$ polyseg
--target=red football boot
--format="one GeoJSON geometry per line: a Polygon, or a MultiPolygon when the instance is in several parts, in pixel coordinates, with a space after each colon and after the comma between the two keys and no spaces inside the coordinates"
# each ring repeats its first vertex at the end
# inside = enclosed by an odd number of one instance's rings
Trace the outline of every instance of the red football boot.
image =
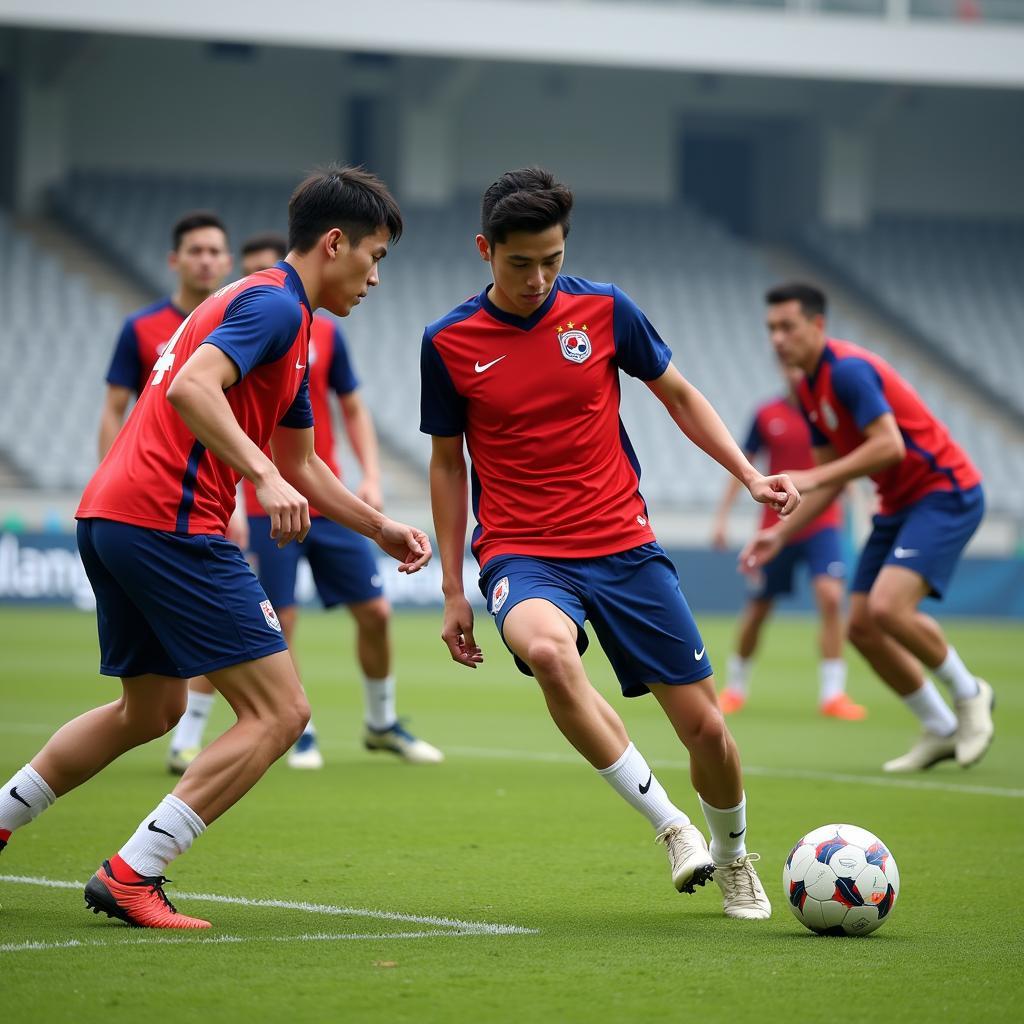
{"type": "Polygon", "coordinates": [[[203,929],[212,927],[209,922],[179,913],[164,893],[163,886],[168,880],[161,876],[147,877],[137,882],[122,882],[114,877],[109,861],[104,861],[102,866],[85,886],[84,894],[86,905],[96,913],[105,912],[108,917],[116,917],[135,927],[179,929],[203,929]]]}

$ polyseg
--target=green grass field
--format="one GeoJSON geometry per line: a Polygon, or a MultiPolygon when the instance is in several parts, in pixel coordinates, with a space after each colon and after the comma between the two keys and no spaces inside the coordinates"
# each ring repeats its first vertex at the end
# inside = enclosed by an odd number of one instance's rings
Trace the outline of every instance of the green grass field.
{"type": "MultiPolygon", "coordinates": [[[[819,1021],[866,1015],[881,1021],[1010,1020],[1020,999],[1021,899],[1016,876],[1024,846],[1024,695],[1020,689],[1021,631],[1008,625],[953,623],[950,631],[966,661],[996,686],[997,740],[985,760],[967,773],[948,763],[913,778],[884,779],[878,765],[913,741],[916,725],[851,654],[851,693],[871,709],[866,723],[840,723],[817,718],[812,623],[781,619],[769,631],[748,708],[732,722],[748,771],[749,839],[775,910],[770,922],[727,921],[714,884],[690,897],[676,894],[649,828],[568,747],[549,721],[532,682],[518,675],[488,622],[477,630],[488,660],[475,674],[447,661],[436,615],[404,615],[397,622],[400,707],[416,731],[447,750],[446,764],[418,769],[363,752],[358,742],[361,702],[348,623],[343,615],[309,614],[301,624],[298,651],[328,764],[320,773],[295,773],[281,763],[171,869],[178,908],[213,919],[214,930],[197,935],[135,931],[85,911],[79,887],[103,858],[111,855],[170,787],[163,740],[131,753],[16,836],[0,859],[0,965],[5,1019],[13,1021],[388,1021],[819,1021]],[[820,938],[800,927],[781,898],[781,865],[792,844],[810,828],[833,821],[857,823],[881,835],[899,862],[903,890],[889,923],[867,939],[820,938]],[[233,903],[188,898],[187,893],[236,898],[233,903]]],[[[21,766],[65,719],[118,692],[116,683],[98,677],[93,619],[73,612],[0,612],[2,778],[21,766]]],[[[653,701],[614,699],[632,735],[679,804],[700,821],[681,749],[653,701]]],[[[730,643],[731,621],[703,619],[707,647],[721,668],[730,643]]],[[[596,644],[586,660],[596,684],[610,696],[617,690],[596,644]]],[[[229,720],[221,704],[211,725],[219,732],[229,720]]]]}

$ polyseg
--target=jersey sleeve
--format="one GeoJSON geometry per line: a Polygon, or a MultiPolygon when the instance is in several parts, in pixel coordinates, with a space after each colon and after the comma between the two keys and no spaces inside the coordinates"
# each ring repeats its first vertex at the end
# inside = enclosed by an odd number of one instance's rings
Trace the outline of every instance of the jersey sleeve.
{"type": "Polygon", "coordinates": [[[881,415],[892,412],[891,406],[885,396],[881,377],[877,370],[866,361],[858,358],[841,359],[833,366],[831,378],[832,389],[837,399],[850,413],[861,430],[881,415]]]}
{"type": "Polygon", "coordinates": [[[759,416],[755,415],[752,419],[743,447],[745,452],[751,455],[756,455],[764,446],[763,439],[760,428],[759,416]]]}
{"type": "Polygon", "coordinates": [[[328,376],[328,383],[332,390],[340,396],[345,396],[357,390],[360,385],[352,366],[349,352],[344,336],[339,327],[335,325],[333,329],[333,355],[328,376]]]}
{"type": "Polygon", "coordinates": [[[298,391],[292,403],[279,422],[279,426],[295,429],[306,429],[314,426],[314,419],[309,388],[309,370],[307,365],[306,371],[298,391]]]}
{"type": "Polygon", "coordinates": [[[434,436],[456,436],[465,432],[466,418],[466,405],[464,397],[458,393],[447,367],[431,338],[425,333],[421,350],[421,432],[434,436]]]}
{"type": "Polygon", "coordinates": [[[204,339],[203,344],[213,344],[231,358],[242,378],[257,366],[275,361],[283,356],[291,347],[301,326],[302,316],[299,304],[281,288],[257,286],[244,291],[227,306],[222,323],[204,339]]]}
{"type": "Polygon", "coordinates": [[[614,303],[613,324],[617,365],[625,372],[643,381],[654,381],[666,371],[671,359],[671,351],[642,311],[624,292],[613,286],[612,290],[614,303]]]}
{"type": "Polygon", "coordinates": [[[134,391],[138,390],[142,369],[138,349],[138,342],[133,321],[129,319],[124,323],[113,353],[105,379],[108,384],[130,388],[134,391]]]}

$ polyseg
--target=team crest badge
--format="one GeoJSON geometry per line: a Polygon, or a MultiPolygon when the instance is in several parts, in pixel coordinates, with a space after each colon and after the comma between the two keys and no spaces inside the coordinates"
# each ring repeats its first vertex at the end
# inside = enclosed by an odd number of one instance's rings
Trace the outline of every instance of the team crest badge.
{"type": "Polygon", "coordinates": [[[823,400],[821,404],[822,416],[826,426],[829,430],[834,431],[838,428],[839,423],[837,414],[831,405],[827,400],[823,400]]]}
{"type": "Polygon", "coordinates": [[[491,610],[492,615],[497,615],[509,595],[510,589],[509,579],[507,576],[501,578],[494,587],[491,600],[492,605],[491,610]]]}
{"type": "Polygon", "coordinates": [[[281,624],[271,602],[267,600],[260,602],[260,606],[267,624],[277,632],[281,632],[281,624]]]}
{"type": "Polygon", "coordinates": [[[592,344],[587,333],[588,329],[587,325],[583,324],[582,328],[576,329],[572,322],[568,322],[566,330],[559,326],[557,330],[560,347],[564,358],[570,362],[579,363],[585,362],[592,355],[592,344]]]}

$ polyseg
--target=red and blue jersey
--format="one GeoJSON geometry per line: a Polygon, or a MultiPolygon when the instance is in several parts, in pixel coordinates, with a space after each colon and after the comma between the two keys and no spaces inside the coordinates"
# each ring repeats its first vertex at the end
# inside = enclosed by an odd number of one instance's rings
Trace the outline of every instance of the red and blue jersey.
{"type": "Polygon", "coordinates": [[[220,289],[188,316],[166,346],[123,429],[86,488],[75,517],[108,519],[159,530],[193,534],[224,533],[234,505],[238,473],[206,450],[167,399],[167,390],[177,371],[202,344],[212,344],[225,353],[237,366],[240,379],[223,393],[239,426],[262,449],[278,425],[308,429],[313,423],[308,384],[308,345],[312,312],[296,270],[283,262],[220,289]]]}
{"type": "Polygon", "coordinates": [[[880,512],[886,515],[901,510],[934,491],[965,491],[981,483],[981,476],[964,451],[952,439],[945,425],[934,416],[914,389],[881,357],[847,341],[828,339],[816,370],[799,385],[798,395],[811,429],[812,445],[831,445],[841,457],[864,443],[864,428],[883,414],[892,412],[907,449],[903,460],[873,475],[880,502],[880,512]]]}
{"type": "Polygon", "coordinates": [[[108,384],[130,388],[140,396],[150,375],[153,366],[174,334],[186,318],[186,314],[176,307],[170,298],[166,297],[138,311],[127,318],[118,339],[105,379],[108,384]]]}
{"type": "Polygon", "coordinates": [[[555,558],[589,558],[623,551],[654,541],[645,502],[639,490],[640,466],[620,419],[620,370],[647,382],[659,378],[668,367],[672,353],[637,306],[617,287],[560,275],[546,301],[527,319],[499,310],[484,291],[426,328],[421,351],[421,431],[436,436],[464,436],[472,463],[472,499],[477,524],[471,546],[481,566],[496,555],[521,554],[555,558]]]}
{"type": "MultiPolygon", "coordinates": [[[[357,390],[359,385],[353,369],[345,339],[337,323],[326,315],[313,316],[309,344],[309,391],[315,426],[314,445],[316,453],[332,470],[337,476],[341,476],[335,453],[335,440],[330,405],[330,392],[343,397],[357,390]]],[[[267,515],[256,497],[255,487],[247,479],[243,481],[246,514],[253,516],[267,515]]],[[[319,515],[312,507],[310,515],[319,515]]]]}
{"type": "MultiPolygon", "coordinates": [[[[767,455],[767,471],[770,475],[811,468],[815,465],[811,443],[811,434],[806,420],[799,407],[785,395],[764,402],[755,412],[744,446],[745,451],[753,457],[763,453],[767,455]]],[[[826,528],[836,528],[842,523],[842,512],[838,502],[833,502],[804,529],[791,539],[791,543],[799,542],[826,528]]],[[[768,505],[763,505],[761,528],[765,529],[779,521],[779,514],[768,505]]]]}

